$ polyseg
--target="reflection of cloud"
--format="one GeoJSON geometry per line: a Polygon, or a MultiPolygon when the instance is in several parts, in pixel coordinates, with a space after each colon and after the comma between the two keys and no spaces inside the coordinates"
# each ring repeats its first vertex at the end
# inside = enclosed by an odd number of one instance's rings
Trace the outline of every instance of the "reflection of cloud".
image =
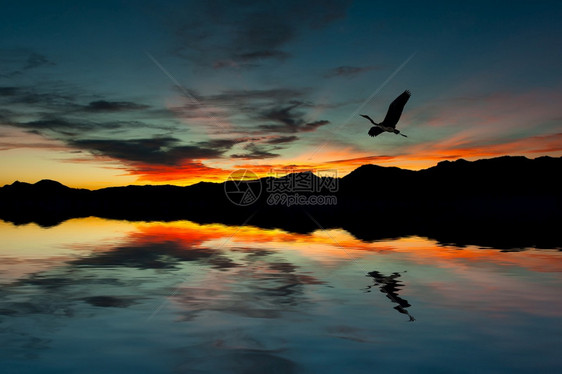
{"type": "MultiPolygon", "coordinates": [[[[284,373],[291,374],[299,372],[299,366],[296,362],[284,357],[276,350],[269,350],[265,348],[257,341],[247,338],[248,341],[241,341],[242,337],[235,333],[230,332],[233,336],[224,337],[213,342],[189,347],[182,352],[182,358],[184,363],[177,368],[177,372],[207,372],[209,367],[209,362],[213,362],[212,371],[219,373],[247,373],[251,372],[260,373],[284,373]]],[[[204,341],[209,339],[207,336],[204,341]]]]}
{"type": "MultiPolygon", "coordinates": [[[[472,247],[440,246],[430,240],[414,237],[378,242],[362,242],[343,230],[318,231],[311,234],[300,234],[249,227],[232,227],[218,224],[200,225],[190,222],[120,223],[113,221],[102,230],[114,232],[116,225],[125,237],[111,238],[99,234],[101,220],[87,219],[64,223],[69,227],[61,237],[75,236],[81,240],[95,232],[93,239],[69,246],[74,250],[87,248],[89,252],[81,257],[65,258],[47,270],[42,270],[0,287],[1,340],[6,343],[5,349],[9,354],[28,358],[49,347],[53,338],[61,338],[52,332],[67,324],[76,329],[88,327],[108,316],[120,321],[149,314],[178,285],[177,292],[171,299],[174,305],[166,311],[186,320],[203,323],[184,324],[182,357],[219,357],[248,364],[270,359],[288,369],[290,363],[274,358],[286,344],[274,334],[263,334],[263,319],[281,318],[297,328],[281,336],[301,336],[298,325],[291,322],[314,318],[323,340],[325,332],[330,336],[366,343],[372,342],[371,330],[359,330],[364,321],[354,317],[370,315],[357,300],[341,304],[342,290],[333,292],[317,275],[324,273],[331,283],[338,280],[325,273],[333,270],[356,271],[349,260],[349,255],[366,264],[370,261],[399,264],[413,270],[417,281],[408,283],[409,294],[400,290],[398,275],[373,272],[371,276],[386,295],[392,295],[401,307],[406,308],[408,303],[402,297],[416,300],[418,294],[450,310],[459,311],[465,317],[467,309],[481,319],[515,312],[516,319],[522,315],[556,317],[560,309],[557,286],[553,283],[533,284],[530,271],[555,274],[562,270],[559,251],[531,250],[515,253],[472,247]],[[89,223],[77,231],[79,221],[89,223]],[[343,310],[351,314],[338,315],[343,310]],[[352,319],[359,322],[347,325],[352,319]]],[[[131,335],[130,325],[126,325],[126,330],[104,331],[102,337],[117,336],[123,339],[136,339],[136,333],[131,335]]],[[[36,232],[24,231],[42,246],[47,230],[36,227],[36,232]]],[[[195,368],[201,362],[194,358],[195,368]]],[[[81,337],[83,330],[74,330],[81,337]]]]}
{"type": "Polygon", "coordinates": [[[92,296],[86,297],[83,300],[89,304],[99,307],[116,307],[123,308],[128,307],[136,303],[135,301],[129,297],[103,296],[92,296]]]}
{"type": "MultiPolygon", "coordinates": [[[[0,287],[0,318],[10,317],[9,327],[0,331],[2,341],[9,342],[11,352],[24,352],[27,356],[49,346],[52,329],[64,326],[68,318],[100,315],[105,307],[122,309],[139,308],[144,311],[154,306],[154,295],[159,298],[185,279],[185,273],[175,273],[189,264],[198,264],[191,269],[206,276],[202,281],[188,279],[187,287],[180,287],[178,294],[174,299],[182,308],[179,312],[183,318],[197,318],[200,314],[212,311],[242,315],[255,318],[278,318],[287,310],[295,309],[306,300],[303,290],[304,286],[323,283],[310,274],[301,274],[299,266],[286,260],[275,251],[252,249],[229,251],[206,246],[205,242],[212,238],[225,239],[224,227],[220,225],[195,225],[178,227],[173,224],[141,224],[122,243],[101,251],[95,250],[80,258],[73,258],[48,270],[35,273],[0,287]]],[[[99,242],[93,242],[86,245],[99,246],[99,242]]],[[[102,241],[107,248],[108,243],[102,241]]]]}
{"type": "Polygon", "coordinates": [[[240,267],[222,275],[214,273],[205,279],[205,288],[187,286],[181,288],[174,299],[183,310],[182,315],[187,321],[195,318],[201,313],[211,311],[235,314],[253,318],[280,318],[283,312],[307,302],[303,290],[306,285],[322,284],[323,282],[310,275],[299,273],[299,267],[285,261],[279,261],[274,252],[261,252],[256,256],[250,251],[243,259],[239,259],[240,267]],[[236,279],[234,286],[232,279],[236,279]]]}
{"type": "Polygon", "coordinates": [[[87,266],[99,268],[104,267],[129,267],[141,269],[171,269],[175,268],[182,262],[200,261],[204,262],[213,259],[212,266],[216,268],[228,268],[232,266],[231,262],[210,250],[201,248],[193,249],[186,249],[183,242],[170,241],[163,238],[164,241],[158,242],[150,242],[137,245],[133,244],[124,246],[120,246],[104,253],[97,253],[91,256],[85,257],[75,261],[74,264],[80,266],[87,266]]]}

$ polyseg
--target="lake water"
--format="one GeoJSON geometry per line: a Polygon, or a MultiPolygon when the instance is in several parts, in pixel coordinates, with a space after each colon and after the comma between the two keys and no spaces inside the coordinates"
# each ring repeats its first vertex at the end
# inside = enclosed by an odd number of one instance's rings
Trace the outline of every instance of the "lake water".
{"type": "Polygon", "coordinates": [[[0,373],[268,373],[481,372],[562,372],[562,356],[559,352],[562,333],[562,254],[559,250],[523,248],[507,252],[492,248],[445,246],[419,236],[372,242],[362,242],[343,230],[321,230],[308,234],[215,224],[201,225],[187,221],[142,223],[87,218],[70,220],[50,229],[32,225],[16,226],[0,221],[0,373]]]}

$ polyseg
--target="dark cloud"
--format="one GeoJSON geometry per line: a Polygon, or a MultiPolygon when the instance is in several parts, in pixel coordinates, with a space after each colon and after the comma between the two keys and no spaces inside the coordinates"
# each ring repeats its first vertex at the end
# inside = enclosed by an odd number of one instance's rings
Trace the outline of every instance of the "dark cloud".
{"type": "Polygon", "coordinates": [[[255,129],[257,134],[262,133],[277,132],[286,133],[309,132],[316,130],[320,126],[327,125],[330,121],[324,120],[310,122],[306,120],[306,114],[302,109],[314,107],[313,103],[303,100],[308,91],[305,89],[273,89],[269,90],[228,90],[219,94],[202,97],[201,100],[205,102],[209,102],[217,106],[225,107],[234,115],[239,114],[249,116],[255,129]]]}
{"type": "Polygon", "coordinates": [[[26,122],[17,124],[17,127],[22,128],[39,131],[49,130],[58,133],[62,133],[68,130],[86,131],[94,129],[111,129],[119,127],[119,124],[114,122],[110,123],[94,123],[71,121],[59,118],[48,118],[39,120],[26,122]]]}
{"type": "Polygon", "coordinates": [[[18,87],[0,87],[0,96],[6,97],[18,95],[19,89],[18,87]]]}
{"type": "Polygon", "coordinates": [[[217,69],[233,67],[238,68],[249,68],[258,67],[260,62],[264,61],[268,59],[281,61],[285,60],[291,56],[289,53],[281,51],[275,50],[265,50],[261,51],[257,51],[248,53],[244,53],[236,55],[232,58],[225,60],[218,60],[213,63],[213,67],[217,69]]]}
{"type": "Polygon", "coordinates": [[[291,101],[303,96],[308,92],[304,89],[299,89],[277,88],[277,89],[257,90],[226,90],[218,94],[201,97],[201,100],[207,101],[221,105],[230,106],[246,106],[255,103],[267,103],[291,101]]]}
{"type": "Polygon", "coordinates": [[[289,53],[277,50],[264,50],[260,51],[255,51],[253,52],[240,54],[235,57],[243,61],[259,60],[266,59],[273,59],[284,60],[290,57],[289,53]]]}
{"type": "Polygon", "coordinates": [[[317,121],[306,123],[302,123],[304,124],[298,126],[288,125],[275,124],[271,125],[262,125],[259,127],[263,130],[271,132],[287,133],[308,132],[313,132],[318,128],[322,126],[328,125],[330,122],[326,120],[320,120],[322,121],[317,121]]]}
{"type": "Polygon", "coordinates": [[[334,77],[345,77],[349,78],[354,77],[362,73],[373,70],[377,69],[377,67],[373,66],[360,67],[346,66],[340,66],[335,68],[328,71],[323,77],[329,78],[334,77]]]}
{"type": "Polygon", "coordinates": [[[80,103],[76,98],[80,90],[75,88],[55,85],[50,87],[10,86],[0,86],[0,104],[11,105],[23,105],[27,106],[31,105],[35,108],[39,108],[49,111],[53,114],[59,116],[73,112],[77,112],[102,113],[106,112],[110,113],[132,111],[139,111],[144,110],[147,114],[151,108],[147,105],[130,101],[116,101],[103,99],[99,100],[91,101],[87,104],[80,103]]]}
{"type": "MultiPolygon", "coordinates": [[[[270,132],[287,133],[312,132],[322,126],[329,124],[329,120],[322,120],[310,121],[307,117],[306,109],[315,108],[314,103],[307,101],[305,97],[308,93],[308,89],[304,88],[298,89],[279,88],[266,90],[227,90],[217,94],[205,96],[197,95],[198,99],[203,103],[207,103],[214,108],[221,108],[220,112],[212,113],[220,118],[244,118],[244,123],[237,131],[257,138],[245,140],[263,144],[286,144],[299,139],[295,136],[278,137],[271,140],[270,132]]],[[[189,103],[182,107],[171,109],[175,112],[180,113],[185,118],[200,118],[202,112],[197,112],[198,105],[189,103]]],[[[259,155],[254,152],[250,153],[259,155]]]]}
{"type": "Polygon", "coordinates": [[[12,126],[25,130],[31,133],[38,134],[54,139],[59,140],[66,141],[68,138],[101,135],[109,132],[113,134],[130,130],[147,129],[160,129],[160,127],[152,126],[143,122],[135,121],[91,121],[60,118],[48,116],[39,120],[24,122],[13,123],[12,126]]]}
{"type": "MultiPolygon", "coordinates": [[[[111,134],[128,131],[138,132],[139,128],[151,128],[148,124],[136,121],[113,121],[109,122],[77,121],[61,118],[52,117],[38,120],[11,124],[11,126],[51,139],[58,140],[77,151],[86,151],[95,155],[104,156],[120,160],[124,162],[174,166],[192,160],[218,158],[237,144],[262,140],[258,137],[243,137],[228,139],[213,139],[187,143],[176,137],[160,135],[138,138],[122,138],[126,135],[111,138],[111,134]]],[[[158,128],[152,126],[153,130],[158,128]]]]}
{"type": "Polygon", "coordinates": [[[184,106],[167,111],[132,101],[103,99],[83,103],[76,98],[68,87],[34,87],[8,85],[0,87],[0,104],[10,104],[13,111],[0,113],[3,123],[52,140],[57,140],[75,151],[82,151],[123,161],[132,165],[137,164],[175,166],[191,161],[224,157],[235,145],[246,143],[242,152],[235,152],[232,158],[255,159],[278,157],[276,151],[299,139],[296,135],[272,136],[271,132],[290,134],[313,131],[329,121],[310,122],[306,117],[306,109],[314,106],[304,98],[310,91],[305,88],[296,89],[282,88],[259,90],[228,90],[212,95],[203,95],[196,92],[191,92],[202,104],[188,103],[184,106]],[[186,130],[185,126],[178,127],[172,114],[178,115],[183,119],[200,119],[206,117],[244,119],[244,123],[232,130],[240,136],[229,138],[190,142],[183,141],[176,137],[178,132],[186,130]],[[116,120],[115,115],[141,116],[144,120],[116,120]],[[34,108],[35,120],[29,120],[28,106],[34,108]],[[159,119],[158,123],[148,118],[159,119]],[[213,113],[205,107],[213,108],[213,113]],[[165,125],[160,124],[164,118],[165,125]]]}
{"type": "Polygon", "coordinates": [[[295,141],[299,139],[297,136],[279,136],[267,140],[265,143],[270,144],[282,144],[289,143],[295,141]]]}
{"type": "Polygon", "coordinates": [[[189,145],[182,145],[179,139],[172,137],[155,137],[151,138],[131,139],[124,140],[108,139],[86,139],[70,140],[66,143],[73,147],[90,151],[92,154],[107,156],[125,161],[140,162],[149,164],[170,165],[177,165],[182,161],[188,159],[201,159],[220,158],[234,143],[234,141],[227,141],[223,143],[209,142],[202,142],[189,145]]]}
{"type": "Polygon", "coordinates": [[[198,145],[206,148],[226,150],[230,149],[233,146],[239,143],[242,143],[247,141],[251,141],[253,139],[245,138],[236,138],[234,139],[212,139],[207,141],[197,142],[198,145]]]}
{"type": "Polygon", "coordinates": [[[125,111],[146,109],[150,107],[149,106],[126,101],[113,101],[99,100],[90,102],[86,107],[85,105],[85,110],[95,112],[110,112],[125,111]]]}
{"type": "MultiPolygon", "coordinates": [[[[122,161],[132,167],[136,165],[159,166],[176,166],[200,160],[224,157],[235,145],[242,144],[241,150],[231,157],[247,159],[260,159],[277,157],[276,150],[297,140],[297,136],[271,136],[270,130],[258,127],[265,124],[287,126],[270,114],[268,119],[264,113],[273,113],[278,106],[298,106],[302,109],[306,107],[304,96],[308,94],[308,89],[281,88],[257,90],[228,90],[212,95],[203,95],[190,90],[190,94],[197,98],[197,103],[191,102],[180,108],[180,112],[151,107],[141,102],[108,98],[83,91],[78,87],[73,87],[60,82],[48,84],[26,85],[9,84],[0,87],[0,105],[11,109],[0,113],[1,123],[55,141],[62,147],[66,147],[73,152],[85,152],[122,161]],[[230,134],[231,139],[183,140],[176,133],[188,129],[177,122],[177,117],[196,120],[207,117],[244,119],[244,124],[234,130],[240,137],[230,134]],[[124,115],[128,115],[127,120],[122,120],[124,115]]],[[[267,17],[269,11],[261,11],[262,4],[257,2],[250,9],[243,5],[237,19],[248,21],[243,25],[226,22],[237,31],[229,36],[230,42],[247,48],[231,48],[224,56],[238,63],[249,64],[269,60],[284,60],[291,56],[280,47],[294,38],[295,29],[285,14],[272,15],[271,19],[257,17],[259,12],[267,17]]],[[[7,72],[22,72],[54,64],[45,56],[32,51],[19,50],[0,56],[0,67],[10,66],[7,72]]],[[[302,124],[303,131],[313,130],[302,117],[306,114],[298,110],[294,110],[285,118],[285,122],[292,121],[291,129],[275,128],[278,132],[298,132],[302,124]]]]}
{"type": "Polygon", "coordinates": [[[330,1],[312,0],[306,1],[290,0],[275,2],[227,0],[213,0],[215,1],[198,2],[186,9],[175,6],[169,9],[171,15],[166,20],[175,19],[176,34],[179,45],[176,52],[180,55],[186,57],[202,66],[218,68],[233,67],[256,67],[269,60],[283,60],[291,56],[284,49],[291,42],[299,38],[306,30],[324,27],[336,20],[344,17],[349,1],[334,0],[330,1]]]}
{"type": "Polygon", "coordinates": [[[14,118],[17,114],[12,111],[4,108],[0,108],[0,126],[3,125],[7,125],[12,123],[14,118]]]}
{"type": "MultiPolygon", "coordinates": [[[[113,158],[133,164],[162,165],[175,166],[194,160],[220,158],[234,146],[241,143],[250,143],[243,152],[234,156],[236,158],[252,158],[261,159],[278,156],[269,149],[295,141],[298,137],[272,137],[263,133],[271,130],[258,129],[258,125],[263,123],[263,116],[259,112],[272,112],[271,106],[278,102],[289,102],[293,106],[305,106],[304,101],[293,99],[302,95],[303,90],[278,89],[266,90],[227,91],[216,95],[206,96],[198,95],[202,101],[210,103],[214,107],[228,107],[224,109],[234,116],[241,114],[249,118],[245,136],[223,139],[213,139],[195,142],[186,142],[167,134],[179,132],[177,126],[164,126],[144,121],[126,120],[107,120],[103,113],[128,113],[135,111],[148,115],[155,110],[146,105],[129,101],[109,100],[92,101],[87,104],[79,104],[65,94],[36,91],[26,87],[0,86],[0,102],[25,103],[35,103],[34,106],[43,108],[42,112],[35,113],[38,119],[25,121],[18,117],[18,113],[6,112],[0,116],[5,124],[61,142],[77,151],[85,151],[97,155],[113,158]],[[140,128],[146,135],[139,136],[140,128]],[[67,106],[57,103],[67,101],[67,106]]],[[[275,127],[275,131],[286,132],[297,132],[292,128],[307,123],[299,118],[303,113],[289,113],[295,117],[290,130],[275,127]]],[[[181,108],[182,112],[197,111],[191,102],[186,108],[181,108]]],[[[302,131],[311,131],[312,127],[304,126],[302,131]]],[[[199,117],[206,114],[199,112],[199,117]]]]}
{"type": "Polygon", "coordinates": [[[31,105],[45,109],[51,109],[59,111],[75,108],[74,98],[72,93],[61,90],[50,90],[42,91],[39,89],[32,87],[1,86],[0,89],[0,104],[7,105],[23,105],[27,106],[31,105]]]}
{"type": "Polygon", "coordinates": [[[139,129],[150,130],[169,131],[177,128],[161,119],[173,120],[171,113],[153,113],[155,110],[146,105],[129,101],[107,100],[90,101],[87,105],[77,101],[76,89],[62,85],[54,85],[48,88],[40,86],[35,87],[25,86],[0,86],[0,107],[9,107],[10,111],[3,110],[1,118],[3,123],[37,134],[41,134],[58,140],[62,137],[75,136],[92,136],[92,132],[98,136],[109,131],[113,134],[120,132],[139,129]],[[123,112],[129,115],[128,120],[118,120],[114,115],[113,120],[109,120],[105,113],[114,114],[123,112]],[[142,115],[143,121],[132,120],[129,113],[134,111],[137,118],[142,115]],[[149,121],[156,118],[160,122],[149,121]],[[30,117],[35,119],[30,121],[30,117]]]}
{"type": "Polygon", "coordinates": [[[23,70],[35,69],[36,68],[43,66],[56,65],[45,56],[34,52],[32,52],[28,57],[26,63],[23,68],[23,70]]]}
{"type": "Polygon", "coordinates": [[[21,75],[31,70],[42,67],[55,65],[55,63],[51,61],[44,55],[26,48],[2,48],[0,51],[0,70],[1,72],[0,77],[11,78],[21,75]]]}
{"type": "Polygon", "coordinates": [[[329,121],[325,120],[321,120],[312,122],[307,122],[304,118],[304,114],[297,109],[301,104],[297,102],[283,107],[278,107],[269,109],[260,114],[261,119],[274,122],[273,124],[263,124],[258,127],[263,130],[284,133],[310,132],[315,130],[319,127],[329,124],[329,121]]]}
{"type": "Polygon", "coordinates": [[[247,160],[252,159],[261,159],[272,158],[280,155],[273,153],[265,149],[265,147],[258,145],[254,143],[251,143],[243,148],[248,152],[243,154],[234,154],[230,156],[232,158],[243,159],[247,160]]]}

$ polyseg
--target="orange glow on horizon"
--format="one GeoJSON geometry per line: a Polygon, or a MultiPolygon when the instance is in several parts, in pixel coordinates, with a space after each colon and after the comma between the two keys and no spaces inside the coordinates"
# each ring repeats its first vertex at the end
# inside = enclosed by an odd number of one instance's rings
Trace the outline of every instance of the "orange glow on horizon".
{"type": "Polygon", "coordinates": [[[248,169],[254,172],[259,178],[292,172],[335,170],[338,177],[342,177],[364,164],[373,164],[382,166],[395,167],[411,170],[419,170],[435,166],[439,162],[446,160],[453,161],[462,158],[471,161],[484,158],[490,158],[508,155],[520,155],[532,158],[547,155],[554,157],[562,156],[562,132],[553,135],[531,137],[498,144],[482,145],[471,144],[462,134],[442,141],[423,143],[402,148],[401,154],[393,155],[368,155],[363,152],[348,150],[329,150],[317,155],[304,153],[292,159],[281,159],[262,160],[255,162],[236,163],[224,168],[207,166],[212,164],[211,160],[201,160],[176,167],[170,166],[137,165],[127,170],[132,175],[139,175],[136,184],[157,183],[163,183],[179,185],[188,185],[203,181],[208,182],[224,182],[232,172],[239,169],[248,169]]]}

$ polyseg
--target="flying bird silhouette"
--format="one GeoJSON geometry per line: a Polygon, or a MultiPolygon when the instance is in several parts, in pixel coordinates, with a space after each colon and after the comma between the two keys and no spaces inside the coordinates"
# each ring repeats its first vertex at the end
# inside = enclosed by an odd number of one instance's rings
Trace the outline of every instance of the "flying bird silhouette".
{"type": "Polygon", "coordinates": [[[390,104],[386,115],[382,123],[375,123],[369,116],[361,114],[361,116],[369,120],[374,126],[370,128],[368,134],[372,137],[377,136],[384,132],[392,132],[406,137],[408,137],[395,128],[399,120],[405,105],[409,99],[411,95],[410,91],[406,90],[400,95],[390,104]]]}

